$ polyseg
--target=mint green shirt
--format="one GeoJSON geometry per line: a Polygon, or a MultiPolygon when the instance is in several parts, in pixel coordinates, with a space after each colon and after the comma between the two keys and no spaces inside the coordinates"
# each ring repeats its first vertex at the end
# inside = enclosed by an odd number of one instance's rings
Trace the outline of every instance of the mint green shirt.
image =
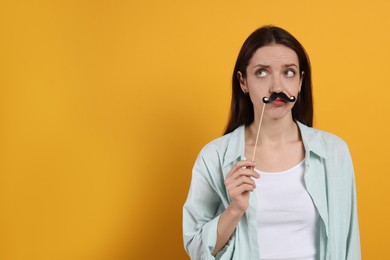
{"type": "MultiPolygon", "coordinates": [[[[230,202],[224,183],[226,175],[237,162],[244,159],[245,139],[244,133],[245,127],[240,125],[236,130],[209,143],[200,152],[193,168],[192,179],[188,196],[183,208],[183,235],[185,249],[192,259],[199,260],[219,259],[256,260],[261,259],[257,239],[257,223],[256,194],[251,193],[249,201],[249,208],[239,222],[227,245],[214,258],[211,254],[216,243],[218,222],[221,215],[230,202]]],[[[311,197],[320,217],[318,230],[317,253],[319,260],[360,260],[360,241],[357,212],[356,192],[353,165],[348,147],[344,141],[335,135],[323,131],[308,127],[298,122],[305,150],[305,182],[307,190],[311,197]]]]}

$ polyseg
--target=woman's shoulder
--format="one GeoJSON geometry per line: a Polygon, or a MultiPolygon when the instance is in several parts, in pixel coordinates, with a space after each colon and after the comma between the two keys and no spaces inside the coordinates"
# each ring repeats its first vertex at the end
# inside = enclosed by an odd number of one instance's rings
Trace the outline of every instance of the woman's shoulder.
{"type": "Polygon", "coordinates": [[[200,152],[200,155],[204,156],[208,156],[213,154],[217,154],[221,155],[225,154],[228,149],[229,146],[233,144],[239,145],[240,142],[243,137],[242,135],[244,130],[244,126],[241,126],[229,133],[219,137],[209,142],[205,145],[203,147],[200,152]]]}
{"type": "Polygon", "coordinates": [[[317,138],[321,139],[324,143],[334,144],[347,145],[346,141],[339,136],[331,132],[323,130],[318,128],[310,127],[298,122],[300,126],[301,131],[304,136],[312,138],[317,138]]]}
{"type": "Polygon", "coordinates": [[[200,154],[203,154],[218,153],[226,150],[228,146],[229,141],[232,135],[232,133],[230,133],[216,138],[210,141],[204,145],[200,152],[200,154]]]}
{"type": "Polygon", "coordinates": [[[323,141],[326,143],[336,144],[343,145],[343,146],[348,144],[346,142],[344,139],[337,135],[331,132],[320,129],[314,128],[315,131],[319,133],[322,137],[323,141]]]}
{"type": "Polygon", "coordinates": [[[309,127],[300,123],[299,122],[299,126],[305,143],[310,145],[308,146],[313,147],[316,149],[324,151],[328,155],[340,155],[340,152],[349,154],[349,150],[347,142],[342,138],[334,133],[317,128],[309,127]]]}

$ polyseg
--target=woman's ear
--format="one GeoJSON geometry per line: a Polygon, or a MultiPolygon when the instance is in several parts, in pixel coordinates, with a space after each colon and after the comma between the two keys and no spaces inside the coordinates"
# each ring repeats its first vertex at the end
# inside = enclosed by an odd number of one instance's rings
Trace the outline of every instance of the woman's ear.
{"type": "Polygon", "coordinates": [[[249,90],[246,83],[246,79],[245,79],[240,71],[237,72],[237,77],[239,81],[240,85],[241,88],[244,93],[245,94],[246,94],[250,91],[249,90]]]}

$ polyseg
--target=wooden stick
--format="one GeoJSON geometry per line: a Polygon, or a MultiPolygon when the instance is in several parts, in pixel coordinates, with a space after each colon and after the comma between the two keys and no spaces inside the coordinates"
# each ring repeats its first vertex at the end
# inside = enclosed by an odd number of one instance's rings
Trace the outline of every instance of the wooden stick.
{"type": "Polygon", "coordinates": [[[253,161],[255,161],[255,156],[257,148],[258,140],[261,126],[263,118],[263,116],[266,104],[264,102],[263,104],[260,120],[257,133],[255,144],[252,160],[253,161]]]}

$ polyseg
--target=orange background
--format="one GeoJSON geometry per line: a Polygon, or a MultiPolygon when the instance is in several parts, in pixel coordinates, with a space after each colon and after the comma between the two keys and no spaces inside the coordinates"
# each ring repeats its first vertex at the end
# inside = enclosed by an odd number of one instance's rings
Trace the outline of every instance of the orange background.
{"type": "Polygon", "coordinates": [[[0,8],[0,260],[38,260],[189,259],[184,252],[181,231],[181,212],[188,190],[193,162],[202,146],[222,133],[229,110],[231,73],[241,44],[252,31],[265,24],[274,24],[285,28],[298,38],[306,48],[312,61],[315,105],[315,126],[339,135],[349,143],[356,170],[363,255],[364,259],[390,259],[390,253],[387,248],[389,229],[389,171],[387,163],[389,152],[389,105],[390,87],[389,66],[390,26],[390,1],[283,1],[172,1],[1,1],[0,8]]]}

